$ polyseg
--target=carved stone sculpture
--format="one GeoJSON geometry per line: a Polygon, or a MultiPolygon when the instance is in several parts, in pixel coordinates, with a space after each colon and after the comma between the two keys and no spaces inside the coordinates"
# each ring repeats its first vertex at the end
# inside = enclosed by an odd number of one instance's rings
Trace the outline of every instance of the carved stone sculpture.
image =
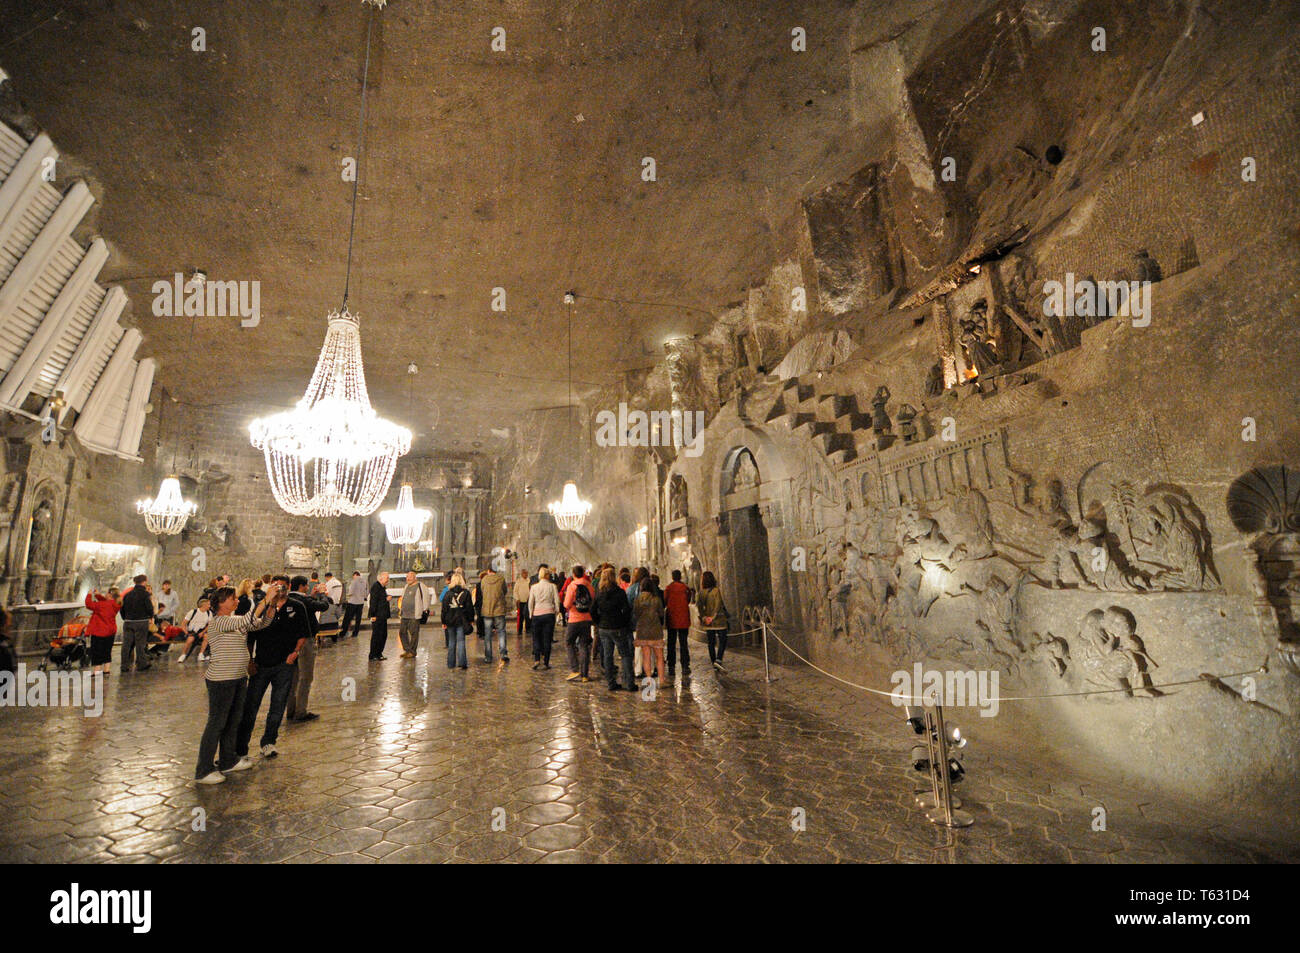
{"type": "Polygon", "coordinates": [[[1272,610],[1277,622],[1280,639],[1277,648],[1279,659],[1293,674],[1300,675],[1300,622],[1296,608],[1300,594],[1300,470],[1281,466],[1254,468],[1235,480],[1229,488],[1227,496],[1228,515],[1237,531],[1254,536],[1249,544],[1256,554],[1262,598],[1272,610]]]}
{"type": "Polygon", "coordinates": [[[1117,605],[1104,610],[1094,609],[1087,613],[1081,622],[1078,636],[1082,671],[1085,684],[1089,687],[1104,691],[1119,690],[1130,697],[1140,692],[1155,698],[1162,694],[1152,686],[1149,669],[1157,666],[1147,653],[1141,638],[1136,633],[1136,623],[1131,613],[1117,605]]]}
{"type": "Polygon", "coordinates": [[[670,481],[669,487],[668,518],[670,522],[685,519],[688,514],[688,489],[685,479],[679,474],[675,474],[670,481]]]}
{"type": "Polygon", "coordinates": [[[900,584],[912,597],[912,613],[918,617],[924,617],[945,589],[945,582],[964,551],[963,546],[950,543],[940,530],[937,521],[928,517],[922,517],[912,511],[904,515],[900,543],[903,553],[900,565],[900,584]]]}
{"type": "Polygon", "coordinates": [[[872,421],[873,433],[878,437],[890,434],[892,429],[891,422],[886,410],[886,406],[891,396],[888,386],[881,385],[878,389],[871,402],[872,406],[872,421]]]}
{"type": "Polygon", "coordinates": [[[960,322],[960,340],[966,359],[967,366],[974,368],[978,375],[987,376],[995,372],[1000,363],[999,358],[991,341],[987,320],[986,305],[982,302],[977,302],[967,317],[960,322]]]}
{"type": "Polygon", "coordinates": [[[1203,537],[1197,523],[1190,518],[1181,501],[1174,494],[1156,493],[1148,496],[1144,502],[1142,517],[1147,534],[1146,547],[1149,554],[1145,561],[1164,567],[1153,573],[1152,581],[1157,588],[1181,590],[1200,590],[1217,586],[1218,578],[1209,560],[1208,533],[1203,537]]]}
{"type": "Polygon", "coordinates": [[[1162,271],[1157,261],[1151,257],[1147,249],[1140,249],[1134,256],[1137,281],[1159,282],[1162,278],[1162,271]]]}
{"type": "Polygon", "coordinates": [[[46,498],[40,502],[33,512],[31,520],[31,531],[27,557],[27,570],[47,570],[51,568],[49,564],[51,553],[54,520],[52,503],[46,498]]]}
{"type": "Polygon", "coordinates": [[[1081,520],[1078,526],[1068,525],[1059,528],[1048,560],[1047,575],[1053,588],[1076,587],[1086,589],[1113,591],[1138,591],[1150,588],[1139,572],[1128,566],[1124,558],[1107,534],[1104,510],[1081,520]]]}
{"type": "Polygon", "coordinates": [[[733,492],[738,490],[756,487],[760,482],[758,469],[751,453],[747,450],[742,450],[737,458],[733,472],[732,488],[733,492]]]}
{"type": "Polygon", "coordinates": [[[927,398],[935,398],[941,396],[945,391],[943,371],[941,364],[937,362],[931,366],[926,376],[923,387],[923,392],[927,398]]]}
{"type": "Polygon", "coordinates": [[[1025,651],[1015,634],[1015,619],[1019,585],[1013,589],[1000,576],[992,575],[982,593],[967,585],[963,587],[976,594],[978,608],[976,626],[986,634],[992,651],[1014,663],[1025,651]]]}
{"type": "Polygon", "coordinates": [[[915,423],[918,411],[909,404],[905,403],[898,410],[897,415],[902,439],[905,444],[915,443],[919,438],[918,428],[915,423]]]}

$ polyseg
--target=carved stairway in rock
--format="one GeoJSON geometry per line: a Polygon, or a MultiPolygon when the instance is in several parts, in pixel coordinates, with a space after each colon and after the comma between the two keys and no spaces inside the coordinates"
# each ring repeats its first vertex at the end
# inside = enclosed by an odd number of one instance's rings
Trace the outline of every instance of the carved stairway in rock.
{"type": "Polygon", "coordinates": [[[763,421],[768,424],[783,423],[793,433],[802,433],[815,443],[833,464],[843,464],[875,450],[875,443],[871,428],[871,415],[860,411],[856,395],[818,393],[816,386],[799,378],[790,378],[785,383],[763,421]]]}

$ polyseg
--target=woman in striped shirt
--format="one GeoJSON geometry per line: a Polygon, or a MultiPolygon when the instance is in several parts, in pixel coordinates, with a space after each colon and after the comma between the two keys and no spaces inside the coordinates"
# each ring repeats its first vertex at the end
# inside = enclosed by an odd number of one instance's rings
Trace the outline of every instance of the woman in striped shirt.
{"type": "Polygon", "coordinates": [[[286,593],[278,587],[246,615],[234,615],[238,597],[234,588],[222,586],[212,595],[211,602],[214,613],[207,627],[205,641],[212,658],[205,674],[209,703],[209,715],[201,740],[195,777],[198,784],[213,784],[225,781],[224,772],[245,770],[254,764],[249,758],[240,758],[235,754],[237,729],[243,712],[249,663],[247,634],[265,628],[286,599],[286,593]],[[220,764],[213,761],[220,748],[220,764]]]}

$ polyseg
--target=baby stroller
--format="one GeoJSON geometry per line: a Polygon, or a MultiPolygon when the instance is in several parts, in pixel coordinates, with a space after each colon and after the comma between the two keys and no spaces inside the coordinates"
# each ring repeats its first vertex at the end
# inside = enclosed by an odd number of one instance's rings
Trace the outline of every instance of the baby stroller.
{"type": "Polygon", "coordinates": [[[52,665],[61,670],[71,670],[74,666],[83,667],[89,665],[89,655],[85,632],[85,622],[67,624],[62,627],[57,637],[50,641],[50,647],[38,668],[44,672],[52,665]]]}

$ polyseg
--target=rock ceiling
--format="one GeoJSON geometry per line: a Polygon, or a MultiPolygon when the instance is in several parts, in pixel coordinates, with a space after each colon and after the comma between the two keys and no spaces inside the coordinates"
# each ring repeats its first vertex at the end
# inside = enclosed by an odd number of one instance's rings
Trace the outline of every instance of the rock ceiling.
{"type": "MultiPolygon", "coordinates": [[[[865,148],[865,131],[850,124],[848,63],[850,4],[686,0],[619,4],[545,0],[458,4],[394,0],[376,19],[351,302],[361,314],[369,385],[376,407],[417,431],[417,450],[493,451],[493,430],[521,424],[526,410],[563,404],[566,398],[564,290],[579,291],[574,367],[576,390],[608,385],[622,371],[656,364],[666,338],[699,331],[790,249],[799,199],[854,168],[865,148]],[[791,52],[793,26],[808,30],[808,52],[791,52]],[[656,159],[658,182],[640,179],[645,156],[656,159]],[[495,26],[506,29],[506,52],[489,48],[495,26]],[[491,311],[494,288],[506,289],[506,313],[491,311]],[[414,388],[408,388],[407,361],[421,366],[414,388]],[[652,304],[611,304],[596,297],[652,304]]],[[[123,283],[164,387],[184,399],[253,413],[291,403],[301,394],[321,343],[325,313],[341,302],[351,184],[340,175],[344,158],[355,154],[367,9],[355,2],[175,3],[156,0],[46,4],[5,1],[0,4],[0,63],[12,77],[22,106],[66,155],[60,174],[86,176],[99,199],[97,228],[115,251],[101,279],[123,283]],[[214,279],[261,281],[261,324],[248,330],[226,317],[191,320],[153,316],[152,281],[198,267],[214,279]],[[190,49],[195,27],[204,30],[206,51],[190,49]]]]}

